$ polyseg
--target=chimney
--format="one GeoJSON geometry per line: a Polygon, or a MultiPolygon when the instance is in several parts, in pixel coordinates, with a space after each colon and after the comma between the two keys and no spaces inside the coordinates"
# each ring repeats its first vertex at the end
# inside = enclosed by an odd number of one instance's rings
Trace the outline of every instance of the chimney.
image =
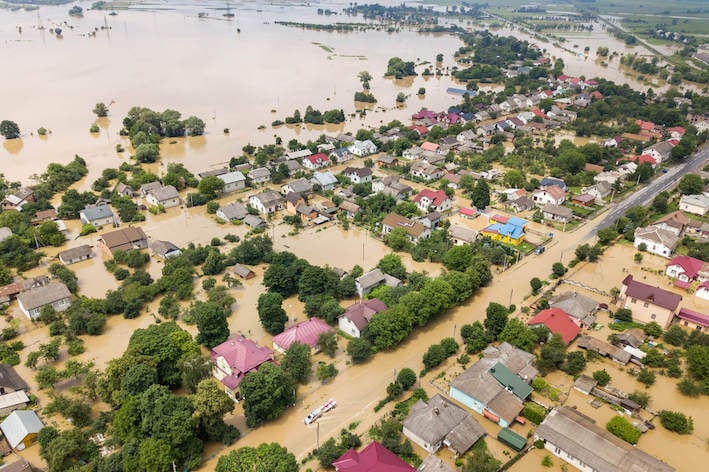
{"type": "Polygon", "coordinates": [[[439,415],[439,411],[438,407],[435,407],[434,410],[433,409],[435,415],[437,416],[439,415]]]}

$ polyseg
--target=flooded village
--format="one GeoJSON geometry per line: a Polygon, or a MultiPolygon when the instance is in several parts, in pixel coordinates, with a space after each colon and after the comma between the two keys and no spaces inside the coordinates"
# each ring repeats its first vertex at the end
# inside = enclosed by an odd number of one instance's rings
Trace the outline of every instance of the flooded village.
{"type": "Polygon", "coordinates": [[[158,2],[83,2],[60,4],[0,2],[0,56],[6,66],[0,112],[0,307],[0,428],[3,471],[421,471],[693,471],[709,454],[709,232],[707,63],[701,61],[707,22],[705,14],[674,10],[677,39],[636,26],[651,20],[655,3],[641,19],[607,6],[476,4],[465,2],[236,2],[179,0],[158,2]]]}

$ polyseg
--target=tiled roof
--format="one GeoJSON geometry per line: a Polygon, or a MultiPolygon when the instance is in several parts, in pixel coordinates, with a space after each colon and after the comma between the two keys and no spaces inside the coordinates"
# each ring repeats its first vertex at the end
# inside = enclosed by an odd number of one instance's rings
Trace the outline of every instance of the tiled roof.
{"type": "Polygon", "coordinates": [[[273,343],[286,350],[295,342],[307,345],[314,349],[317,344],[320,334],[333,330],[326,322],[318,318],[310,318],[310,319],[300,322],[288,328],[284,331],[273,338],[273,343]]]}
{"type": "Polygon", "coordinates": [[[418,203],[424,198],[426,198],[431,201],[433,205],[438,206],[442,205],[449,198],[443,190],[433,190],[425,188],[418,193],[414,198],[414,201],[418,203]]]}
{"type": "Polygon", "coordinates": [[[573,322],[569,315],[559,308],[550,308],[542,311],[526,323],[530,325],[542,324],[548,328],[552,334],[560,334],[564,340],[565,344],[569,344],[579,333],[580,329],[577,324],[573,322]]]}
{"type": "Polygon", "coordinates": [[[386,310],[387,306],[379,299],[374,298],[368,300],[360,301],[348,307],[344,313],[340,316],[350,319],[354,323],[358,330],[362,331],[366,326],[375,314],[386,310]]]}
{"type": "Polygon", "coordinates": [[[682,299],[680,295],[665,290],[658,287],[654,287],[644,283],[634,280],[632,275],[628,275],[622,282],[626,287],[626,296],[645,301],[672,311],[676,309],[682,299]]]}
{"type": "Polygon", "coordinates": [[[677,313],[678,318],[684,319],[705,327],[709,327],[709,316],[686,308],[681,308],[678,314],[677,313]]]}
{"type": "Polygon", "coordinates": [[[689,279],[693,279],[702,269],[706,264],[704,261],[687,256],[683,255],[675,257],[666,264],[666,268],[667,267],[675,265],[679,265],[683,269],[684,273],[689,279]]]}
{"type": "Polygon", "coordinates": [[[230,388],[235,388],[245,376],[248,373],[257,370],[259,366],[266,362],[273,361],[273,353],[270,349],[260,346],[253,341],[242,336],[237,336],[213,348],[211,352],[211,356],[216,366],[217,357],[223,357],[226,362],[232,370],[232,375],[226,377],[221,381],[230,388]]]}
{"type": "Polygon", "coordinates": [[[376,441],[371,443],[360,452],[350,449],[331,464],[335,467],[336,472],[415,472],[415,469],[376,441]]]}

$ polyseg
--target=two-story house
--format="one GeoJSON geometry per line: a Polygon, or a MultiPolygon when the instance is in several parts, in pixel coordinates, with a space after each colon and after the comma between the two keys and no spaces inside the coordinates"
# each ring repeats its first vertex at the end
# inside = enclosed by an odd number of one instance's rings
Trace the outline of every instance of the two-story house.
{"type": "Polygon", "coordinates": [[[263,192],[249,197],[249,205],[251,206],[263,214],[273,213],[284,209],[285,205],[285,200],[279,193],[272,190],[267,190],[263,192]]]}
{"type": "Polygon", "coordinates": [[[452,201],[443,190],[439,190],[423,189],[414,197],[414,201],[419,209],[423,212],[431,212],[433,211],[442,212],[452,209],[452,201]]]}
{"type": "Polygon", "coordinates": [[[656,322],[664,329],[668,328],[675,315],[677,308],[683,297],[678,294],[634,280],[633,275],[628,275],[622,282],[623,286],[620,293],[620,301],[623,307],[632,310],[633,321],[644,323],[656,322]]]}

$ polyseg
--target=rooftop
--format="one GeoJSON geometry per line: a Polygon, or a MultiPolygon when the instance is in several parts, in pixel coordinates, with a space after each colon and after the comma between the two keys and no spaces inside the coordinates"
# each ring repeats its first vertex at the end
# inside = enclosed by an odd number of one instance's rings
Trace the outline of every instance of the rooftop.
{"type": "Polygon", "coordinates": [[[324,321],[319,318],[310,318],[285,329],[284,331],[273,338],[273,343],[286,350],[294,343],[297,342],[310,346],[312,348],[316,347],[320,334],[332,331],[332,328],[324,321]]]}
{"type": "Polygon", "coordinates": [[[672,311],[676,309],[682,299],[680,295],[634,280],[632,275],[628,275],[622,282],[626,287],[626,296],[642,300],[672,311]]]}
{"type": "Polygon", "coordinates": [[[418,238],[427,229],[423,224],[395,213],[390,213],[383,219],[382,224],[393,229],[400,228],[404,228],[411,237],[418,238]]]}
{"type": "Polygon", "coordinates": [[[527,324],[532,325],[542,324],[548,328],[552,334],[560,334],[565,344],[569,344],[579,334],[580,330],[579,326],[571,320],[570,316],[560,308],[550,308],[542,311],[528,321],[527,324]]]}
{"type": "Polygon", "coordinates": [[[371,443],[360,452],[351,449],[336,460],[332,464],[337,472],[415,472],[415,469],[376,441],[371,443]]]}
{"type": "Polygon", "coordinates": [[[24,308],[29,311],[50,304],[54,303],[65,298],[68,298],[72,295],[64,283],[56,282],[49,283],[51,284],[33,288],[22,293],[18,297],[18,299],[24,308]]]}
{"type": "Polygon", "coordinates": [[[375,314],[386,310],[387,306],[379,299],[375,298],[361,301],[349,306],[341,316],[349,319],[354,323],[358,330],[362,331],[366,326],[375,314]]]}
{"type": "Polygon", "coordinates": [[[683,319],[704,327],[709,327],[709,316],[702,313],[691,310],[683,307],[680,310],[678,314],[677,313],[678,318],[683,319]]]}

